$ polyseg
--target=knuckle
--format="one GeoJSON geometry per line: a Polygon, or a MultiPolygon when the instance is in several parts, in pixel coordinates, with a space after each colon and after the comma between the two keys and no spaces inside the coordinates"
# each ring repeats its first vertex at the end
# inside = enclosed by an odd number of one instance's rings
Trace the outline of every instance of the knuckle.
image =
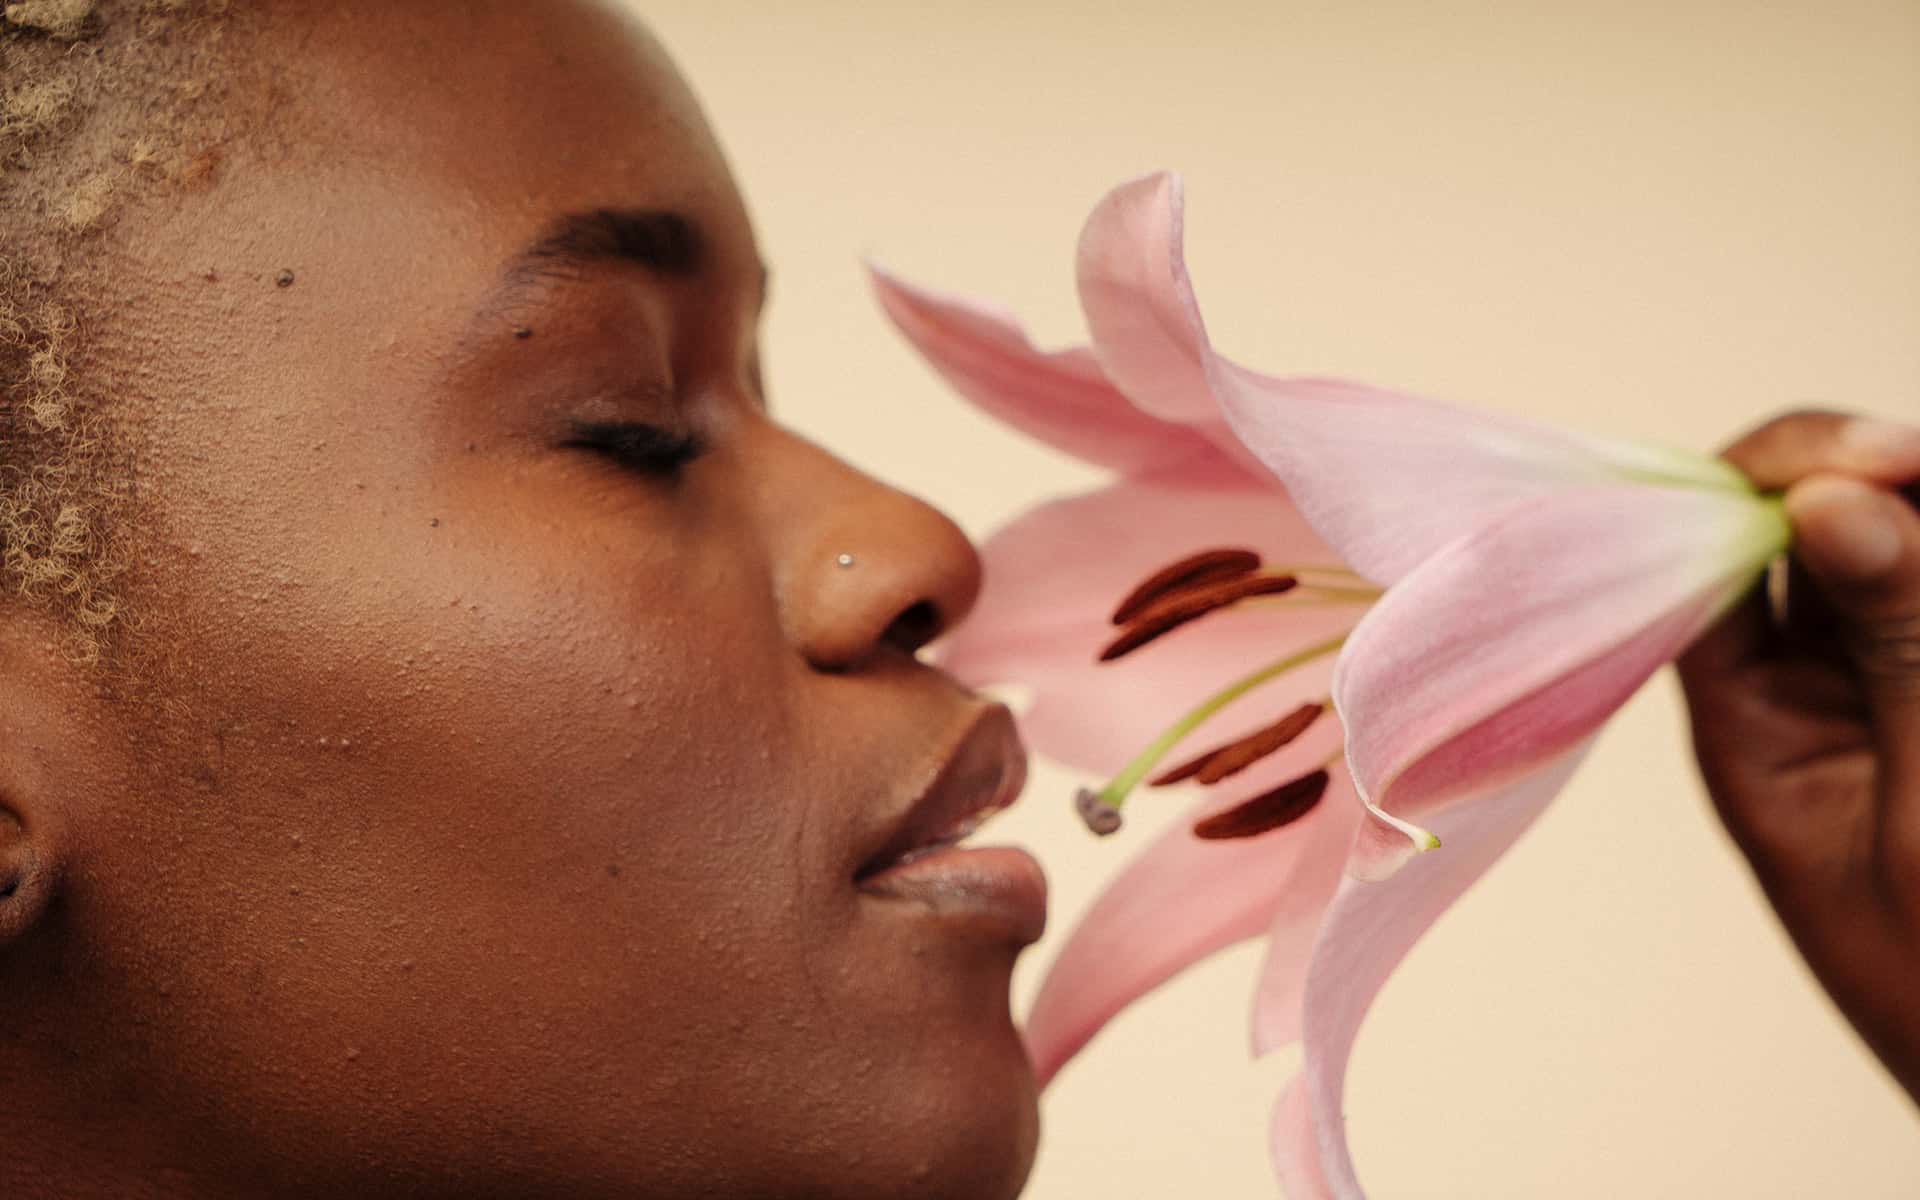
{"type": "Polygon", "coordinates": [[[1802,437],[1811,432],[1827,429],[1845,417],[1838,411],[1809,406],[1788,409],[1775,414],[1749,430],[1736,444],[1772,442],[1776,439],[1802,437]]]}
{"type": "Polygon", "coordinates": [[[1793,407],[1776,414],[1765,422],[1761,428],[1797,427],[1808,424],[1828,425],[1837,421],[1847,419],[1847,415],[1839,410],[1810,405],[1793,407]]]}
{"type": "Polygon", "coordinates": [[[1850,640],[1853,657],[1866,681],[1875,692],[1906,696],[1920,695],[1920,614],[1882,621],[1856,631],[1850,640]]]}
{"type": "Polygon", "coordinates": [[[1892,916],[1902,929],[1920,933],[1920,847],[1911,836],[1902,837],[1887,830],[1872,849],[1864,880],[1882,909],[1892,916]]]}
{"type": "Polygon", "coordinates": [[[1874,857],[1869,882],[1882,905],[1906,928],[1920,931],[1920,871],[1915,870],[1915,860],[1911,852],[1901,855],[1891,843],[1883,843],[1883,848],[1874,857]]]}
{"type": "Polygon", "coordinates": [[[1743,471],[1765,477],[1770,485],[1784,484],[1789,476],[1799,473],[1798,469],[1789,469],[1791,464],[1805,460],[1811,450],[1824,444],[1834,428],[1847,418],[1837,411],[1813,407],[1801,407],[1778,413],[1740,435],[1722,451],[1722,456],[1743,471]]]}

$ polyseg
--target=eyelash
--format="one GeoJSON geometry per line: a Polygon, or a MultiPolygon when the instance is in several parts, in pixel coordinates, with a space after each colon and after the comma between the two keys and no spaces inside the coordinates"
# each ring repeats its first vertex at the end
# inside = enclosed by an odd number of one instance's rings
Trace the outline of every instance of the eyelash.
{"type": "Polygon", "coordinates": [[[614,422],[581,422],[575,424],[573,437],[567,444],[602,454],[622,466],[650,476],[672,479],[707,448],[699,434],[682,432],[642,423],[614,422]]]}

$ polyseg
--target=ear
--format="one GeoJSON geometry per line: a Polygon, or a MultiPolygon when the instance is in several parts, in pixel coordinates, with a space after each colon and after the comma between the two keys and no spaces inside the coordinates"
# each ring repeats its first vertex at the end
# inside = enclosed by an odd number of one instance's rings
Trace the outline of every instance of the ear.
{"type": "Polygon", "coordinates": [[[53,857],[44,845],[45,838],[37,836],[17,811],[0,795],[0,955],[38,925],[45,915],[54,891],[53,857]]]}
{"type": "Polygon", "coordinates": [[[8,614],[0,623],[0,963],[4,963],[13,947],[45,921],[54,897],[65,838],[61,834],[67,814],[53,801],[63,793],[63,783],[50,772],[52,764],[74,757],[70,727],[75,707],[72,685],[62,689],[53,648],[55,639],[8,614]]]}

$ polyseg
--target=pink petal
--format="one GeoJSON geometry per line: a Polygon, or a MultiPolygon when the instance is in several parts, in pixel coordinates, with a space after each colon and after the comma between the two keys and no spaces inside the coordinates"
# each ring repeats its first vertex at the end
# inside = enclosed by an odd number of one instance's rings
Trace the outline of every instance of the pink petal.
{"type": "MultiPolygon", "coordinates": [[[[1096,665],[1099,650],[1118,632],[1107,622],[1114,605],[1140,580],[1175,559],[1221,544],[1245,545],[1278,562],[1337,563],[1276,488],[1243,475],[1217,457],[1037,507],[998,532],[982,547],[986,582],[973,614],[938,650],[940,664],[970,686],[1021,683],[1034,693],[1022,729],[1033,747],[1050,758],[1103,775],[1112,773],[1183,713],[1237,678],[1289,652],[1340,632],[1360,618],[1359,605],[1236,610],[1212,615],[1112,664],[1096,665]]],[[[1258,726],[1328,686],[1331,662],[1253,693],[1195,737],[1232,736],[1235,721],[1258,726]]]]}
{"type": "Polygon", "coordinates": [[[1110,384],[1089,350],[1079,348],[1046,353],[1035,348],[1010,315],[959,299],[916,288],[877,269],[869,270],[877,299],[905,336],[958,392],[991,415],[1053,446],[1088,461],[1132,474],[1199,458],[1220,459],[1209,438],[1181,424],[1145,414],[1110,384]]]}
{"type": "Polygon", "coordinates": [[[1163,172],[1136,179],[1111,191],[1090,215],[1079,241],[1077,261],[1078,287],[1095,354],[1111,380],[1141,408],[1162,418],[1188,424],[1220,417],[1206,379],[1204,360],[1206,335],[1183,258],[1183,190],[1178,176],[1163,172]]]}
{"type": "Polygon", "coordinates": [[[1096,357],[1113,383],[1143,411],[1199,430],[1251,473],[1262,474],[1267,468],[1244,445],[1225,420],[1206,374],[1211,353],[1204,323],[1184,261],[1184,206],[1182,182],[1176,174],[1162,172],[1138,178],[1114,189],[1096,207],[1083,229],[1077,252],[1078,289],[1096,357]]]}
{"type": "MultiPolygon", "coordinates": [[[[1364,798],[1398,818],[1414,823],[1460,794],[1487,790],[1538,768],[1596,729],[1653,671],[1679,653],[1750,581],[1785,536],[1783,517],[1751,496],[1709,490],[1625,485],[1574,489],[1524,503],[1443,551],[1399,582],[1365,617],[1343,652],[1334,694],[1349,731],[1348,757],[1364,798]]],[[[1352,870],[1369,876],[1389,872],[1409,848],[1408,839],[1373,828],[1361,841],[1352,870]]]]}
{"type": "Polygon", "coordinates": [[[1746,485],[1727,465],[1702,457],[1579,435],[1523,419],[1470,410],[1395,392],[1337,380],[1269,378],[1213,355],[1208,361],[1210,381],[1233,427],[1250,449],[1283,480],[1310,521],[1356,570],[1380,582],[1394,582],[1447,544],[1484,525],[1516,503],[1573,485],[1635,480],[1738,489],[1746,485]]]}
{"type": "MultiPolygon", "coordinates": [[[[1326,796],[1308,816],[1271,834],[1241,841],[1202,841],[1191,834],[1191,824],[1308,769],[1338,743],[1338,729],[1330,722],[1276,759],[1215,788],[1116,876],[1082,919],[1050,967],[1026,1023],[1027,1049],[1043,1084],[1118,1012],[1186,967],[1227,946],[1279,927],[1301,945],[1298,975],[1304,975],[1305,948],[1342,876],[1341,866],[1363,812],[1344,772],[1338,772],[1326,796]]],[[[1171,802],[1149,794],[1135,797],[1134,805],[1171,802]]]]}
{"type": "MultiPolygon", "coordinates": [[[[1272,561],[1333,565],[1337,562],[1269,479],[1242,474],[1228,462],[1198,460],[1182,468],[1121,482],[1101,491],[1040,506],[1003,529],[982,547],[987,571],[982,595],[970,619],[940,648],[940,663],[970,685],[1019,682],[1034,692],[1022,729],[1038,752],[1101,774],[1111,774],[1183,712],[1260,664],[1338,633],[1360,618],[1358,604],[1217,613],[1113,664],[1095,665],[1098,651],[1116,632],[1107,620],[1114,604],[1141,579],[1177,557],[1225,542],[1252,547],[1272,561]]],[[[1337,881],[1361,813],[1344,772],[1312,815],[1271,836],[1234,843],[1204,843],[1189,834],[1191,822],[1307,770],[1339,742],[1339,727],[1329,720],[1290,750],[1223,785],[1116,878],[1069,939],[1044,982],[1028,1024],[1029,1045],[1042,1078],[1048,1078],[1120,1009],[1190,964],[1229,944],[1284,924],[1310,932],[1337,881]]],[[[1238,737],[1303,701],[1329,695],[1331,659],[1310,665],[1247,697],[1194,735],[1193,750],[1238,737]]],[[[1132,804],[1178,803],[1176,798],[1142,791],[1132,804]]]]}
{"type": "MultiPolygon", "coordinates": [[[[1370,882],[1349,878],[1342,882],[1329,908],[1313,950],[1304,996],[1304,1060],[1301,1074],[1281,1097],[1272,1132],[1272,1151],[1282,1183],[1292,1200],[1365,1200],[1347,1146],[1342,1105],[1347,1064],[1363,1017],[1391,972],[1435,920],[1516,840],[1570,777],[1587,747],[1585,742],[1501,790],[1437,814],[1433,822],[1443,839],[1442,849],[1420,856],[1387,882],[1370,882]]],[[[1286,989],[1296,986],[1291,971],[1261,984],[1286,989]]],[[[1255,1031],[1257,1044],[1269,1045],[1288,1030],[1255,1031]]]]}

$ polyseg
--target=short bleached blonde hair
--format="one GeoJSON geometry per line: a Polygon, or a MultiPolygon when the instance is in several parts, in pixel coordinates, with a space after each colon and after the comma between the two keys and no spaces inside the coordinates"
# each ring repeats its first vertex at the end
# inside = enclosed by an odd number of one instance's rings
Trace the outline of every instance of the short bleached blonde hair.
{"type": "Polygon", "coordinates": [[[114,470],[110,400],[116,392],[114,365],[89,352],[95,334],[111,319],[113,266],[107,233],[124,208],[211,177],[221,136],[220,101],[233,82],[223,44],[233,17],[226,0],[16,0],[0,4],[0,606],[24,603],[58,607],[68,615],[72,656],[96,660],[128,614],[113,585],[127,559],[122,521],[130,488],[124,472],[114,470]]]}

